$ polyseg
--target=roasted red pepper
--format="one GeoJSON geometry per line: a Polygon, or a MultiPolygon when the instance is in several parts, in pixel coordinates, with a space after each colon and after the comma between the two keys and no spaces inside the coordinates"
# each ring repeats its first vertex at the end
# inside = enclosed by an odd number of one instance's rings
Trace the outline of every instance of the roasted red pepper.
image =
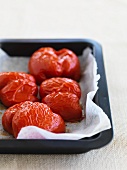
{"type": "Polygon", "coordinates": [[[28,101],[18,104],[15,105],[7,109],[2,118],[2,121],[4,129],[7,130],[10,134],[10,132],[15,136],[13,137],[17,137],[18,134],[21,129],[22,128],[26,126],[36,126],[43,129],[50,131],[50,132],[59,133],[65,132],[65,125],[64,121],[61,117],[60,115],[53,113],[49,107],[45,104],[37,102],[33,102],[35,103],[28,101]],[[11,131],[9,129],[10,127],[11,131]]]}
{"type": "Polygon", "coordinates": [[[43,47],[45,48],[40,48],[40,49],[34,52],[29,61],[29,69],[30,73],[34,76],[38,84],[47,79],[53,77],[66,77],[71,78],[77,81],[80,79],[80,66],[78,58],[71,50],[67,49],[62,49],[58,51],[57,51],[52,48],[48,47],[43,47]]]}
{"type": "Polygon", "coordinates": [[[52,111],[62,116],[62,118],[66,121],[74,122],[78,121],[82,119],[82,109],[79,103],[79,98],[75,94],[68,92],[54,92],[50,94],[45,96],[42,100],[42,102],[46,104],[50,107],[52,111]]]}
{"type": "Polygon", "coordinates": [[[2,89],[6,84],[7,86],[7,83],[13,80],[15,80],[24,79],[22,80],[26,79],[32,82],[36,82],[34,77],[31,75],[24,72],[1,72],[0,75],[0,89],[2,89]]]}
{"type": "Polygon", "coordinates": [[[17,111],[19,111],[21,108],[20,104],[14,104],[16,105],[12,106],[5,111],[2,117],[2,124],[4,128],[8,133],[13,135],[12,122],[13,117],[17,111]]]}
{"type": "Polygon", "coordinates": [[[74,94],[78,96],[79,99],[81,96],[81,92],[79,84],[75,81],[71,79],[67,78],[63,78],[57,77],[59,78],[51,78],[44,81],[42,83],[40,86],[40,94],[41,98],[45,97],[46,95],[51,93],[54,92],[69,92],[74,94]]]}
{"type": "Polygon", "coordinates": [[[25,73],[13,72],[8,73],[4,72],[5,73],[0,73],[0,99],[5,106],[9,107],[15,104],[25,101],[38,101],[38,98],[36,97],[38,92],[38,88],[35,82],[35,80],[33,76],[25,73]]]}

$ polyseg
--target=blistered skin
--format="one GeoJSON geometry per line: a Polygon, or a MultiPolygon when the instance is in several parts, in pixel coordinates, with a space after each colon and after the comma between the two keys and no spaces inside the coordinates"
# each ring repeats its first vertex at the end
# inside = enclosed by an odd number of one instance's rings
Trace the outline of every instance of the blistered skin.
{"type": "Polygon", "coordinates": [[[34,52],[29,61],[29,65],[28,65],[30,73],[34,76],[38,84],[39,84],[43,81],[49,78],[56,77],[66,77],[71,78],[77,81],[80,79],[80,66],[78,58],[71,50],[65,49],[64,49],[57,51],[52,48],[48,47],[44,47],[46,48],[41,48],[35,52],[34,52]]]}
{"type": "Polygon", "coordinates": [[[26,73],[20,72],[2,72],[4,73],[0,73],[0,99],[3,104],[7,107],[9,107],[15,104],[25,101],[34,101],[32,102],[38,101],[37,97],[36,97],[38,92],[38,88],[35,82],[36,82],[34,77],[33,76],[26,73]]]}
{"type": "Polygon", "coordinates": [[[8,133],[13,135],[12,122],[13,116],[14,116],[17,111],[18,113],[18,111],[20,108],[20,104],[15,104],[15,105],[11,107],[5,111],[2,117],[2,124],[4,128],[8,133]]]}
{"type": "Polygon", "coordinates": [[[71,79],[67,78],[62,78],[59,77],[55,78],[51,78],[46,80],[41,83],[40,88],[40,94],[41,98],[42,98],[49,94],[53,92],[69,92],[74,94],[77,95],[77,96],[80,100],[81,94],[81,92],[79,84],[75,81],[71,79]]]}
{"type": "Polygon", "coordinates": [[[18,105],[20,105],[20,109],[18,108],[16,113],[14,115],[12,121],[12,125],[13,133],[14,137],[18,137],[17,136],[22,127],[29,126],[29,125],[34,126],[36,126],[43,129],[50,131],[50,132],[59,133],[65,132],[65,125],[64,121],[61,117],[60,115],[53,113],[49,107],[45,104],[37,102],[31,102],[27,101],[25,102],[18,105]]]}
{"type": "Polygon", "coordinates": [[[29,64],[29,69],[30,73],[34,76],[38,84],[40,84],[42,81],[48,79],[46,78],[56,77],[58,76],[59,78],[62,74],[62,70],[61,63],[59,63],[59,60],[57,55],[56,54],[54,49],[49,47],[47,48],[42,48],[38,50],[35,52],[34,53],[30,59],[29,64]]]}
{"type": "Polygon", "coordinates": [[[66,77],[71,78],[77,81],[79,81],[80,77],[80,64],[78,58],[75,53],[74,53],[70,50],[65,48],[63,49],[62,49],[56,52],[58,56],[59,60],[62,65],[63,73],[62,72],[62,77],[66,77]]]}
{"type": "Polygon", "coordinates": [[[5,87],[1,89],[0,94],[0,99],[5,106],[8,107],[9,107],[15,104],[25,101],[34,101],[32,102],[38,101],[38,98],[36,96],[38,91],[38,87],[37,86],[34,82],[30,82],[29,80],[24,80],[20,79],[18,80],[14,80],[9,82],[5,87]]]}
{"type": "Polygon", "coordinates": [[[31,80],[29,81],[35,82],[35,80],[33,76],[29,74],[22,72],[1,72],[0,75],[0,89],[1,89],[9,82],[13,80],[24,79],[31,80]]]}
{"type": "Polygon", "coordinates": [[[61,115],[61,116],[65,121],[74,122],[78,121],[82,119],[82,111],[81,107],[79,103],[79,98],[77,97],[78,96],[69,92],[64,92],[66,93],[60,92],[57,93],[55,92],[52,93],[46,96],[42,99],[42,102],[46,104],[50,107],[52,111],[60,115],[61,115]]]}

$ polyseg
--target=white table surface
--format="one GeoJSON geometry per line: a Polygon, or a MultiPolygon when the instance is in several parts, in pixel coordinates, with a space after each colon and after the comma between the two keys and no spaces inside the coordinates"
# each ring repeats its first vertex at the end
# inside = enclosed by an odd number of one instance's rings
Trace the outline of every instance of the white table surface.
{"type": "Polygon", "coordinates": [[[111,108],[114,127],[114,140],[107,146],[97,150],[93,150],[85,154],[69,155],[12,155],[0,154],[0,170],[38,170],[42,169],[47,170],[113,170],[127,170],[127,0],[55,0],[0,0],[0,38],[91,38],[101,43],[103,47],[104,59],[108,85],[111,108]]]}

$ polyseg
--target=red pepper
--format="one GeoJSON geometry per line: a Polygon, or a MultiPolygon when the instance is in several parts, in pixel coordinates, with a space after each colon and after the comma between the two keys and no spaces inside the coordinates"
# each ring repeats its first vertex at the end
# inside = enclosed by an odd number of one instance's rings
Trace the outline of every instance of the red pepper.
{"type": "Polygon", "coordinates": [[[38,88],[35,82],[35,80],[33,76],[25,73],[17,72],[3,72],[5,73],[0,73],[0,99],[5,106],[9,107],[15,104],[25,101],[34,101],[32,102],[38,101],[38,98],[36,97],[38,92],[38,88]]]}
{"type": "Polygon", "coordinates": [[[40,49],[34,52],[29,61],[29,65],[28,65],[30,73],[34,76],[38,84],[40,84],[45,80],[52,77],[67,77],[73,79],[77,81],[80,79],[80,66],[78,58],[75,53],[68,49],[62,49],[58,51],[55,50],[55,49],[48,47],[43,47],[45,48],[40,48],[40,49]]]}
{"type": "Polygon", "coordinates": [[[63,78],[57,77],[59,78],[51,78],[44,81],[42,83],[40,86],[40,94],[41,98],[45,97],[46,95],[51,93],[54,92],[69,92],[74,94],[77,95],[77,96],[80,100],[81,94],[81,92],[79,84],[75,81],[71,79],[67,78],[63,78]]]}
{"type": "Polygon", "coordinates": [[[66,121],[73,122],[80,121],[82,118],[82,109],[79,103],[79,98],[75,94],[68,92],[54,92],[50,94],[45,96],[42,100],[42,102],[46,104],[50,107],[52,111],[60,115],[61,115],[62,118],[66,121]]]}
{"type": "Polygon", "coordinates": [[[65,132],[65,125],[64,121],[61,117],[60,115],[53,113],[49,107],[45,104],[37,102],[33,102],[35,103],[28,101],[18,104],[15,105],[7,109],[2,118],[2,122],[4,129],[10,132],[9,127],[11,130],[11,132],[16,138],[21,129],[22,128],[26,126],[36,126],[43,129],[50,131],[50,132],[59,133],[65,132]]]}

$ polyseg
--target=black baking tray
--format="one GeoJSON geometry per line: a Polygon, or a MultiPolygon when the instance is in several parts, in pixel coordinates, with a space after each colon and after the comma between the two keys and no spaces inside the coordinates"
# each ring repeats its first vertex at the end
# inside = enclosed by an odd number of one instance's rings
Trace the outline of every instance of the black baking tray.
{"type": "Polygon", "coordinates": [[[93,54],[96,59],[98,68],[98,74],[100,74],[101,78],[99,81],[99,89],[94,99],[95,103],[102,108],[109,118],[111,122],[111,129],[103,131],[104,132],[98,133],[98,134],[88,138],[84,138],[80,140],[45,140],[47,139],[40,140],[36,139],[32,140],[22,139],[1,139],[0,142],[0,153],[29,154],[73,154],[84,153],[94,149],[97,149],[102,147],[109,143],[112,140],[113,136],[113,128],[110,108],[108,92],[107,88],[107,84],[104,66],[102,49],[101,45],[97,42],[93,40],[87,39],[1,39],[0,42],[0,47],[12,57],[15,56],[31,56],[32,53],[36,50],[41,47],[45,47],[49,46],[54,48],[58,50],[62,48],[67,48],[73,51],[78,55],[81,55],[83,50],[87,47],[91,47],[93,54]]]}

